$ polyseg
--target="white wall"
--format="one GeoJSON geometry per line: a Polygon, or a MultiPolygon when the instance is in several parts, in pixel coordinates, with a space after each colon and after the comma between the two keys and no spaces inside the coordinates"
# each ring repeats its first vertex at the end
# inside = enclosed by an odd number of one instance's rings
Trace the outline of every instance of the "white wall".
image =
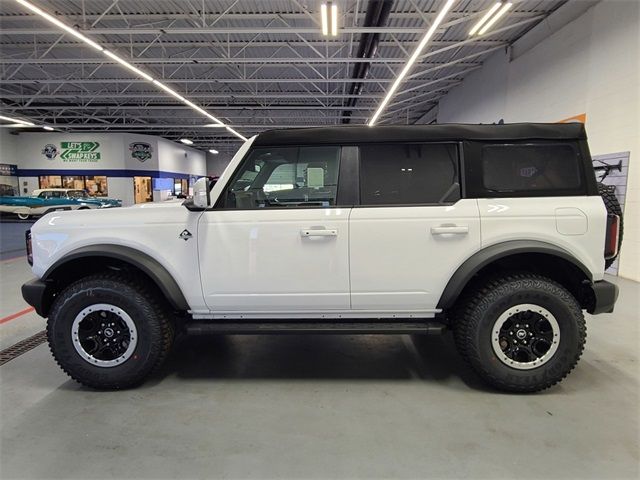
{"type": "Polygon", "coordinates": [[[172,142],[162,139],[158,139],[159,159],[159,170],[165,172],[174,172],[202,176],[206,175],[206,157],[204,152],[188,147],[182,144],[172,142]]]}
{"type": "Polygon", "coordinates": [[[133,205],[135,202],[133,182],[133,178],[129,177],[108,177],[108,190],[110,198],[116,198],[122,200],[122,206],[128,206],[133,205]]]}
{"type": "Polygon", "coordinates": [[[0,128],[0,163],[7,164],[16,164],[15,157],[15,141],[17,137],[15,135],[11,135],[8,128],[0,128]]]}
{"type": "Polygon", "coordinates": [[[603,154],[626,151],[631,151],[627,196],[625,207],[625,235],[620,258],[620,275],[640,282],[640,80],[639,75],[640,53],[640,4],[637,0],[625,1],[609,1],[603,0],[575,20],[511,62],[507,53],[499,51],[486,61],[484,66],[469,77],[440,101],[438,122],[494,123],[503,118],[505,122],[554,122],[586,112],[586,127],[592,154],[603,154]]]}

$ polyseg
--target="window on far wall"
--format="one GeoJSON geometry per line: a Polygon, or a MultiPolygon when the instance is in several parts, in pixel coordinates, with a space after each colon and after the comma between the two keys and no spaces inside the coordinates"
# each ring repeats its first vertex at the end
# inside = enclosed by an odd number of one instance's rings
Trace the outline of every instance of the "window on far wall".
{"type": "Polygon", "coordinates": [[[52,188],[62,188],[62,177],[58,175],[51,175],[47,176],[39,176],[39,189],[52,188]]]}
{"type": "Polygon", "coordinates": [[[95,196],[108,196],[107,176],[87,176],[85,181],[86,189],[90,195],[95,196]]]}

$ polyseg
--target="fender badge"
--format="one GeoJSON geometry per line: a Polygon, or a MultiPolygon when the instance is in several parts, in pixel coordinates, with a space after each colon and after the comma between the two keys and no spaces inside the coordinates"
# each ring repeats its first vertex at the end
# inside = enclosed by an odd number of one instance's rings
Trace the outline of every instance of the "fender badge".
{"type": "Polygon", "coordinates": [[[187,229],[185,229],[180,233],[179,238],[180,238],[186,241],[193,236],[192,235],[187,229]]]}

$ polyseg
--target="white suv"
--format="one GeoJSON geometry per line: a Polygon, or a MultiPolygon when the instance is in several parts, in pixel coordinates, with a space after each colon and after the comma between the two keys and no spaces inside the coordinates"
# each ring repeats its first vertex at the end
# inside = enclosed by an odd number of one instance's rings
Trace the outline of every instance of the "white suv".
{"type": "Polygon", "coordinates": [[[615,285],[603,280],[605,264],[615,257],[619,244],[619,215],[608,213],[597,186],[582,124],[517,124],[310,128],[265,132],[245,142],[211,190],[205,178],[196,183],[193,200],[181,204],[154,204],[113,210],[52,213],[35,224],[26,240],[36,279],[23,286],[23,297],[47,320],[48,339],[55,359],[72,378],[95,388],[121,388],[140,383],[167,355],[176,333],[439,333],[452,328],[461,354],[486,381],[501,389],[520,392],[538,391],[557,383],[569,373],[582,353],[586,335],[583,309],[593,314],[612,311],[618,293],[615,285]]]}

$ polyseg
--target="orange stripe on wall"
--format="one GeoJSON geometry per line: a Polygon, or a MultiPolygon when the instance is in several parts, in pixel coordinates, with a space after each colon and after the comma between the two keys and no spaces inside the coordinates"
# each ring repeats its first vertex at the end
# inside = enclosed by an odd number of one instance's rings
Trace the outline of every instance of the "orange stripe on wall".
{"type": "Polygon", "coordinates": [[[582,114],[577,115],[561,120],[555,123],[571,123],[576,122],[585,124],[586,122],[586,113],[582,113],[582,114]]]}

